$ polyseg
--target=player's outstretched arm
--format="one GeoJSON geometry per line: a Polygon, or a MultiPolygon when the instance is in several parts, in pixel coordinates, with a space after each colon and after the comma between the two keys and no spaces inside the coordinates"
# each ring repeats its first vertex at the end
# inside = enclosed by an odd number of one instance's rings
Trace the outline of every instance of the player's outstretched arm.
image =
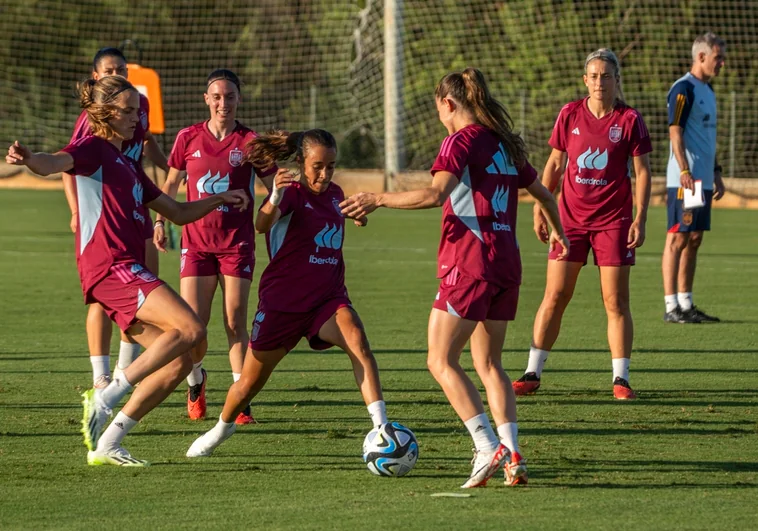
{"type": "Polygon", "coordinates": [[[7,164],[25,166],[37,174],[45,176],[55,173],[63,172],[72,169],[74,165],[74,159],[69,153],[59,152],[53,154],[45,153],[33,153],[25,146],[16,141],[9,148],[5,159],[7,164]]]}
{"type": "Polygon", "coordinates": [[[645,154],[637,157],[633,157],[633,161],[636,179],[635,190],[636,215],[628,234],[628,249],[637,248],[642,246],[645,240],[645,228],[646,224],[651,192],[651,173],[649,159],[649,155],[645,154]]]}
{"type": "Polygon", "coordinates": [[[364,192],[352,195],[343,201],[340,205],[343,215],[357,220],[361,220],[380,207],[411,210],[433,208],[442,206],[460,181],[454,174],[443,171],[437,171],[434,176],[431,186],[422,189],[404,192],[386,193],[377,194],[364,192]]]}
{"type": "Polygon", "coordinates": [[[551,248],[558,244],[563,250],[557,260],[565,259],[568,256],[569,246],[561,221],[556,200],[553,194],[545,185],[536,179],[527,189],[528,193],[537,200],[537,204],[541,211],[542,215],[546,217],[547,222],[552,230],[548,237],[543,240],[546,243],[550,242],[551,248]]]}
{"type": "Polygon", "coordinates": [[[241,210],[245,210],[249,205],[249,198],[245,190],[231,190],[223,193],[213,195],[196,201],[186,202],[178,202],[164,193],[152,201],[146,204],[148,208],[157,212],[177,225],[184,225],[195,221],[203,217],[224,203],[229,204],[241,210]]]}
{"type": "MultiPolygon", "coordinates": [[[[166,180],[161,189],[163,193],[175,200],[181,182],[186,178],[186,171],[181,170],[174,168],[169,168],[166,180]]],[[[166,218],[159,213],[156,217],[154,228],[153,243],[159,251],[167,252],[165,246],[167,241],[164,224],[166,218]]]]}

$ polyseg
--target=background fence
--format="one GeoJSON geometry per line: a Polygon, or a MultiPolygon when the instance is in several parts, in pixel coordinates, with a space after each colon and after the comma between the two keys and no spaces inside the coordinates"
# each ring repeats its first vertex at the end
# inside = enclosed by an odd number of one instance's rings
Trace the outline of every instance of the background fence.
{"type": "MultiPolygon", "coordinates": [[[[240,118],[253,129],[322,127],[333,131],[340,142],[340,163],[343,167],[380,168],[384,165],[384,3],[377,0],[224,0],[179,1],[175,0],[4,0],[0,6],[0,140],[5,145],[19,137],[36,149],[58,149],[66,143],[79,110],[73,94],[76,81],[89,76],[92,56],[98,48],[136,39],[143,51],[142,64],[161,73],[169,148],[177,130],[207,117],[203,101],[204,79],[210,71],[223,66],[237,71],[245,83],[240,118]]],[[[621,57],[625,99],[643,113],[654,141],[653,173],[663,175],[668,154],[666,94],[671,84],[689,69],[692,39],[709,29],[727,40],[727,65],[714,83],[719,105],[719,160],[726,176],[753,177],[758,157],[758,1],[586,0],[563,1],[527,0],[396,0],[402,7],[398,58],[401,104],[397,110],[403,150],[402,169],[424,169],[430,166],[445,131],[437,120],[433,97],[435,84],[445,73],[471,65],[484,70],[497,97],[507,104],[518,129],[524,133],[534,166],[541,167],[548,153],[547,140],[561,105],[586,93],[581,79],[584,57],[598,47],[610,47],[621,57]]],[[[736,181],[730,186],[739,194],[743,181],[736,181]]],[[[125,49],[130,60],[137,60],[135,50],[125,49]]]]}

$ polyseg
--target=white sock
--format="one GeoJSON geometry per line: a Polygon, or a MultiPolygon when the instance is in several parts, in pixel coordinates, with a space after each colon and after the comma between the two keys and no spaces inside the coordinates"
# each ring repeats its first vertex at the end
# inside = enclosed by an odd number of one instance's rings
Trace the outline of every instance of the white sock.
{"type": "Polygon", "coordinates": [[[140,345],[137,343],[130,343],[122,340],[120,343],[119,356],[117,366],[119,369],[124,370],[136,359],[140,352],[140,345]]]}
{"type": "Polygon", "coordinates": [[[539,349],[535,347],[531,347],[530,349],[528,365],[524,373],[532,372],[536,373],[537,377],[540,377],[549,354],[549,351],[539,349]]]}
{"type": "Polygon", "coordinates": [[[231,429],[235,427],[234,421],[228,423],[224,422],[220,414],[218,423],[211,429],[217,434],[215,435],[219,436],[226,433],[231,429]]]}
{"type": "Polygon", "coordinates": [[[103,433],[100,438],[97,445],[97,449],[101,451],[114,449],[119,447],[123,439],[138,422],[120,411],[103,433]]]}
{"type": "Polygon", "coordinates": [[[241,373],[232,372],[233,377],[233,381],[236,383],[241,377],[241,373]]]}
{"type": "Polygon", "coordinates": [[[109,366],[110,358],[109,354],[104,356],[90,356],[90,361],[92,366],[93,376],[93,383],[95,383],[99,377],[104,375],[110,377],[110,364],[109,366]]]}
{"type": "Polygon", "coordinates": [[[473,439],[475,447],[478,451],[486,451],[493,450],[498,447],[499,441],[485,412],[472,418],[464,422],[465,425],[473,439]]]}
{"type": "Polygon", "coordinates": [[[679,305],[683,311],[689,311],[693,306],[693,301],[692,292],[677,292],[677,298],[679,305]]]}
{"type": "Polygon", "coordinates": [[[128,381],[123,373],[118,378],[113,380],[105,389],[99,391],[98,396],[101,402],[107,407],[111,409],[115,407],[120,402],[123,397],[131,391],[133,387],[128,381]]]}
{"type": "Polygon", "coordinates": [[[677,294],[673,294],[671,295],[665,295],[665,303],[666,313],[671,312],[679,306],[677,294]]]}
{"type": "Polygon", "coordinates": [[[378,400],[373,402],[367,406],[368,411],[374,426],[377,427],[388,422],[386,411],[386,403],[382,400],[378,400]]]}
{"type": "Polygon", "coordinates": [[[630,358],[612,358],[613,374],[613,380],[618,377],[623,379],[629,382],[629,374],[630,358]]]}
{"type": "Polygon", "coordinates": [[[516,422],[508,422],[497,426],[497,433],[503,445],[507,447],[512,453],[514,452],[519,453],[518,438],[518,426],[516,422]]]}
{"type": "Polygon", "coordinates": [[[197,363],[193,364],[193,368],[190,374],[188,375],[187,380],[189,386],[197,385],[202,383],[203,379],[202,372],[202,361],[197,363]]]}

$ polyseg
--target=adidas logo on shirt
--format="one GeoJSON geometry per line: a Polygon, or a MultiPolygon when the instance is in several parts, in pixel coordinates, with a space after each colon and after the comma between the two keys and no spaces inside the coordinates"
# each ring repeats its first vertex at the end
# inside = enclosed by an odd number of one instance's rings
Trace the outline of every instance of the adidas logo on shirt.
{"type": "Polygon", "coordinates": [[[196,150],[191,156],[194,158],[201,158],[201,152],[198,150],[196,150]]]}
{"type": "Polygon", "coordinates": [[[116,159],[116,163],[123,165],[124,165],[124,164],[121,159],[120,157],[116,159]]]}
{"type": "Polygon", "coordinates": [[[312,205],[308,202],[306,202],[305,205],[306,208],[313,209],[312,205]]]}
{"type": "Polygon", "coordinates": [[[572,134],[576,135],[580,135],[580,132],[578,127],[572,130],[572,134]]]}

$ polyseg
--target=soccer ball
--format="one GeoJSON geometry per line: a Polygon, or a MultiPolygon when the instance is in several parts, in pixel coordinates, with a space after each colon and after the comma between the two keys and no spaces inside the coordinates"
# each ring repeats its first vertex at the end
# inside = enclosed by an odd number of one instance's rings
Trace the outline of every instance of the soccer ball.
{"type": "Polygon", "coordinates": [[[395,477],[403,476],[412,470],[418,458],[418,444],[415,436],[411,430],[396,422],[384,424],[370,431],[364,439],[363,448],[363,459],[369,471],[376,475],[395,477]]]}

